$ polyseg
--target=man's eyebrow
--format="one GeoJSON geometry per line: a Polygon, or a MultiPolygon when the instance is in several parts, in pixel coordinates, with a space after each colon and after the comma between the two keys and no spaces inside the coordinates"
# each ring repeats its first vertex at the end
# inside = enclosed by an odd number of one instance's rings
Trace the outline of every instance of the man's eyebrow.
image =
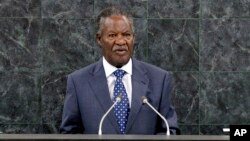
{"type": "Polygon", "coordinates": [[[112,33],[117,33],[113,31],[110,31],[106,33],[109,33],[107,34],[112,33]]]}
{"type": "Polygon", "coordinates": [[[132,33],[132,31],[126,31],[123,33],[132,33]]]}

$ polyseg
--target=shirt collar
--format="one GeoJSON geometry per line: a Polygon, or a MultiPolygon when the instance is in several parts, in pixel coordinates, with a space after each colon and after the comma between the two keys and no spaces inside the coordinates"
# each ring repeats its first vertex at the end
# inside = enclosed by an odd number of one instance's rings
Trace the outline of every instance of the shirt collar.
{"type": "MultiPolygon", "coordinates": [[[[118,69],[119,68],[117,68],[109,63],[107,61],[104,56],[103,59],[103,64],[105,72],[106,77],[111,76],[109,75],[114,74],[112,73],[118,69]]],[[[119,69],[121,69],[127,72],[127,74],[133,75],[132,74],[132,59],[130,58],[127,64],[126,64],[119,69]]]]}

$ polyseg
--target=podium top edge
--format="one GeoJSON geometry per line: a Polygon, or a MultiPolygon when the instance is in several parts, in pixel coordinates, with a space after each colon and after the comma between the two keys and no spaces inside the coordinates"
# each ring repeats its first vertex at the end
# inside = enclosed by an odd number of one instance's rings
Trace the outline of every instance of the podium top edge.
{"type": "Polygon", "coordinates": [[[0,134],[0,140],[48,140],[74,140],[183,140],[183,141],[187,140],[191,141],[193,140],[206,141],[214,140],[218,141],[223,140],[230,140],[230,137],[227,135],[172,135],[168,136],[164,135],[121,135],[107,134],[103,135],[89,134],[0,134]]]}

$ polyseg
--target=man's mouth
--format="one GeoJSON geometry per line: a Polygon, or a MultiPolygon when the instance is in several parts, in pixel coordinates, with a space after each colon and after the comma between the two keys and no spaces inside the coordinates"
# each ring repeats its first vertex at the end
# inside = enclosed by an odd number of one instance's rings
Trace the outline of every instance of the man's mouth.
{"type": "Polygon", "coordinates": [[[125,49],[119,49],[115,50],[115,53],[119,55],[123,55],[126,54],[127,50],[125,49]]]}
{"type": "Polygon", "coordinates": [[[127,47],[115,47],[113,51],[117,54],[120,55],[125,55],[126,54],[128,50],[127,51],[127,47]]]}

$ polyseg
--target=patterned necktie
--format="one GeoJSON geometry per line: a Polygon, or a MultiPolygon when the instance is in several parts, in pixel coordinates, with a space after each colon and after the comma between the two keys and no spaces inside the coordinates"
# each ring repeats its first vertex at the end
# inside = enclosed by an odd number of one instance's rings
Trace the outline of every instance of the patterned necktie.
{"type": "Polygon", "coordinates": [[[123,134],[125,134],[125,131],[128,118],[129,112],[129,102],[126,91],[124,85],[122,81],[122,77],[124,76],[126,72],[123,70],[119,69],[113,72],[115,73],[112,73],[116,76],[116,80],[114,88],[114,98],[115,98],[120,95],[122,96],[122,98],[121,102],[117,103],[114,108],[114,112],[118,123],[120,128],[120,132],[123,134]]]}

